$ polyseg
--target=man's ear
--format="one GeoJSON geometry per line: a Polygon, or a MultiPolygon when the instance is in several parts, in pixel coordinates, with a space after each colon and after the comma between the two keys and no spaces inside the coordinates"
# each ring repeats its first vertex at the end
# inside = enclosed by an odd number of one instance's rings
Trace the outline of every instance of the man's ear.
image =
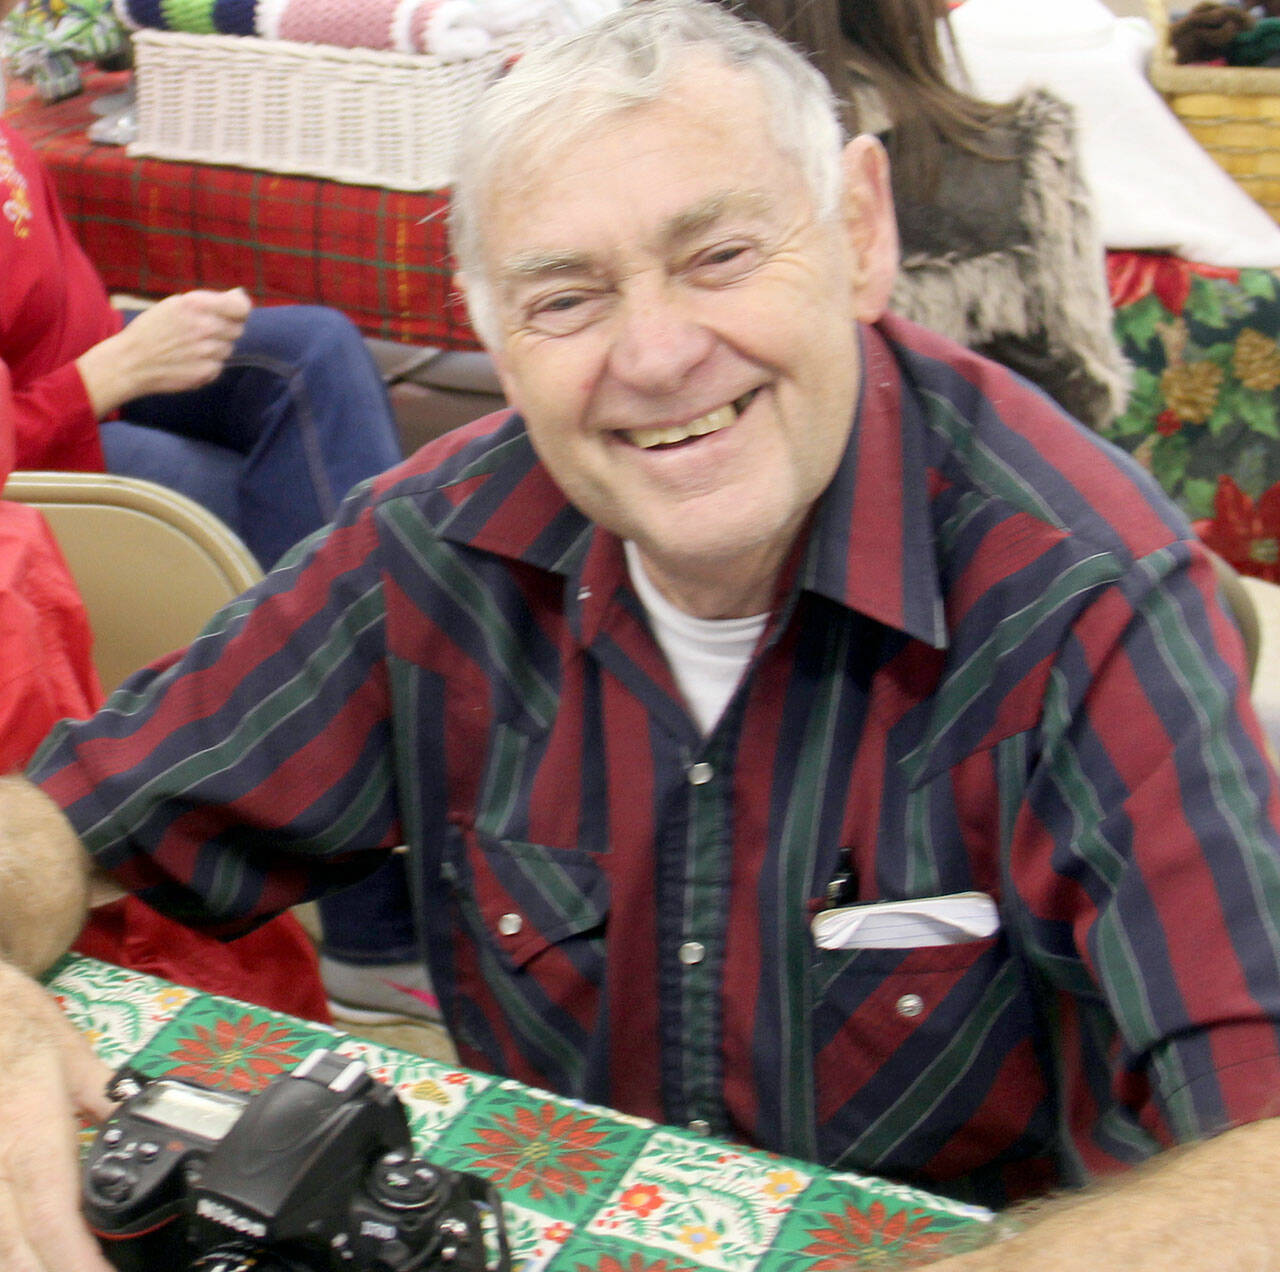
{"type": "Polygon", "coordinates": [[[843,215],[846,232],[854,255],[853,280],[854,313],[858,319],[872,323],[885,312],[897,273],[899,248],[896,218],[893,206],[888,157],[880,141],[869,135],[859,135],[848,142],[843,152],[843,215]]]}

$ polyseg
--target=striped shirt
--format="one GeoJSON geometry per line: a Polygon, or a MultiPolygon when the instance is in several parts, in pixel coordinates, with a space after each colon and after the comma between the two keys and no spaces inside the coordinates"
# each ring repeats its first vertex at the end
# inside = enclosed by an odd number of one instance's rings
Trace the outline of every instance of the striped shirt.
{"type": "Polygon", "coordinates": [[[1240,645],[1189,529],[1143,474],[1010,373],[899,320],[863,331],[864,381],[847,452],[780,578],[777,601],[741,684],[709,737],[689,717],[628,580],[621,544],[569,506],[535,456],[518,416],[495,417],[446,436],[347,501],[339,520],[216,620],[178,662],[134,677],[93,721],[57,730],[31,770],[117,879],[168,912],[231,935],[263,914],[360,876],[398,842],[410,846],[415,910],[432,976],[465,1063],[626,1111],[995,1204],[1271,1111],[1280,1092],[1280,884],[1275,791],[1242,683],[1240,645]],[[921,948],[817,950],[809,926],[826,888],[847,861],[851,896],[864,901],[984,891],[998,902],[1000,930],[979,941],[921,948]]]}

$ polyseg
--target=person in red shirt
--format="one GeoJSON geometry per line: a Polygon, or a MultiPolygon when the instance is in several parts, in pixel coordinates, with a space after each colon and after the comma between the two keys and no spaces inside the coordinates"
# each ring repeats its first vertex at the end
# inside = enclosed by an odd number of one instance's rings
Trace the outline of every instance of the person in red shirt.
{"type": "MultiPolygon", "coordinates": [[[[0,773],[21,769],[56,721],[69,716],[86,719],[101,703],[102,693],[92,659],[90,627],[81,599],[47,524],[38,509],[0,499],[0,773]]],[[[9,371],[0,361],[0,485],[14,468],[15,445],[9,371]]]]}
{"type": "MultiPolygon", "coordinates": [[[[195,499],[236,531],[267,570],[296,542],[331,520],[349,489],[401,460],[397,427],[376,365],[356,328],[339,312],[314,305],[254,309],[245,291],[193,291],[167,297],[128,320],[110,304],[104,284],[77,240],[60,206],[52,180],[26,139],[0,121],[0,355],[11,371],[14,468],[105,471],[150,479],[195,499]]],[[[404,910],[403,869],[395,862],[382,876],[321,907],[328,965],[348,998],[380,990],[383,965],[401,982],[412,978],[413,993],[428,992],[419,971],[403,962],[414,941],[404,910]]],[[[14,7],[14,0],[0,0],[0,20],[14,7]]],[[[61,714],[89,714],[72,703],[61,714]]],[[[327,1013],[323,1002],[302,1014],[327,1013]]]]}
{"type": "MultiPolygon", "coordinates": [[[[127,321],[109,302],[103,283],[73,235],[47,173],[26,140],[0,120],[0,356],[9,366],[13,384],[17,467],[117,472],[151,479],[195,498],[234,528],[268,569],[291,544],[330,520],[348,489],[401,459],[397,428],[376,366],[355,326],[339,312],[315,305],[255,309],[243,289],[220,292],[197,290],[168,297],[127,321]]],[[[0,18],[13,5],[0,0],[0,18]]]]}
{"type": "MultiPolygon", "coordinates": [[[[87,718],[102,704],[103,694],[92,658],[91,626],[78,590],[49,526],[38,509],[0,498],[0,774],[21,770],[56,722],[66,717],[87,718]]],[[[314,949],[295,917],[276,919],[229,946],[180,926],[130,897],[92,915],[74,946],[81,952],[185,984],[327,1022],[329,1016],[314,949]]],[[[7,366],[0,360],[0,487],[13,469],[16,450],[11,379],[7,366]]]]}

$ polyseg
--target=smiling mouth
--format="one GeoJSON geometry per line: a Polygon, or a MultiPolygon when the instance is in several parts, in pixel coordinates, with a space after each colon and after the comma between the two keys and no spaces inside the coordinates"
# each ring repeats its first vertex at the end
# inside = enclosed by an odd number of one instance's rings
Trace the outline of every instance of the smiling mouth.
{"type": "Polygon", "coordinates": [[[733,424],[753,399],[759,389],[753,389],[731,402],[684,424],[627,430],[624,434],[630,443],[642,449],[673,446],[695,438],[717,432],[733,424]]]}

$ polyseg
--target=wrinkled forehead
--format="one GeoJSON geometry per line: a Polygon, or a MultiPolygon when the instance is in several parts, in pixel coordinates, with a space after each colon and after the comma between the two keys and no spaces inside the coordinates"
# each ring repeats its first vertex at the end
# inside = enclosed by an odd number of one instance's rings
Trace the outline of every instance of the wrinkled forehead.
{"type": "MultiPolygon", "coordinates": [[[[554,126],[538,129],[525,145],[495,169],[482,199],[481,229],[487,239],[494,224],[510,223],[512,212],[536,216],[538,205],[570,179],[589,189],[630,168],[661,172],[665,153],[673,156],[695,150],[706,154],[708,166],[728,163],[742,189],[756,191],[750,197],[759,199],[761,182],[776,184],[778,199],[795,194],[801,178],[799,160],[776,142],[756,76],[694,50],[670,70],[661,94],[650,99],[612,104],[609,109],[575,109],[572,95],[566,99],[567,108],[548,115],[554,126]],[[737,152],[744,156],[737,168],[727,157],[737,152]],[[762,155],[772,162],[750,162],[762,155]]],[[[640,194],[658,196],[661,191],[645,189],[640,194]]]]}

